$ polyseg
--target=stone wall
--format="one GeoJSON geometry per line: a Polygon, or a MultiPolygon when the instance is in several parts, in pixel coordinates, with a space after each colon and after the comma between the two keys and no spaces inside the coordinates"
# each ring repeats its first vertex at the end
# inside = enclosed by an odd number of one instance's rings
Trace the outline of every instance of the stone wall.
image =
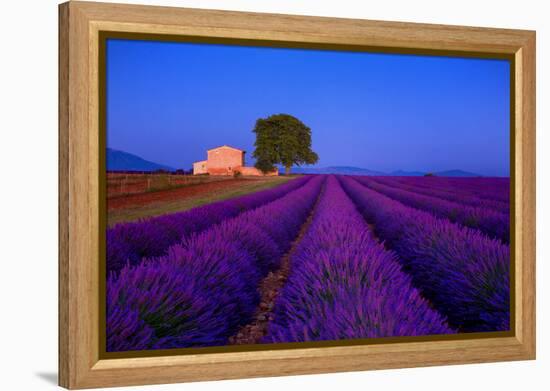
{"type": "Polygon", "coordinates": [[[208,151],[208,159],[207,166],[208,172],[212,175],[233,175],[236,168],[244,166],[244,151],[242,151],[228,147],[222,147],[214,149],[208,151]]]}
{"type": "Polygon", "coordinates": [[[206,161],[201,161],[193,163],[193,174],[196,175],[204,174],[208,173],[207,168],[207,161],[205,160],[206,161]]]}

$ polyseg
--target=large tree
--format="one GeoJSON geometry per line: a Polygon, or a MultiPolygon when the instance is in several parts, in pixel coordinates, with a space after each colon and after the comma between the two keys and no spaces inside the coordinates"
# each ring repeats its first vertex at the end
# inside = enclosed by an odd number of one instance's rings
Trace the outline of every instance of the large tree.
{"type": "Polygon", "coordinates": [[[253,155],[256,160],[255,166],[264,172],[268,172],[274,169],[276,164],[282,164],[285,168],[285,172],[288,176],[293,165],[314,164],[318,161],[318,156],[311,148],[311,129],[298,119],[288,114],[278,114],[272,115],[267,118],[261,118],[257,120],[253,131],[256,135],[255,149],[253,155]]]}

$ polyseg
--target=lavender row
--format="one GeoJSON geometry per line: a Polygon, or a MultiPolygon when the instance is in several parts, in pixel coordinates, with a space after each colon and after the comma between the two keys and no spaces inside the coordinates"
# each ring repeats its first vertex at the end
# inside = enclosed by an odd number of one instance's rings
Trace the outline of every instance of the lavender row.
{"type": "Polygon", "coordinates": [[[445,218],[471,228],[478,229],[490,237],[500,239],[505,243],[509,243],[510,233],[510,225],[509,214],[507,214],[484,208],[479,208],[467,206],[437,198],[420,194],[414,192],[388,186],[366,177],[356,177],[359,182],[372,189],[404,204],[411,207],[427,211],[439,217],[445,218]]]}
{"type": "Polygon", "coordinates": [[[277,187],[231,199],[213,203],[182,212],[174,213],[136,222],[123,223],[107,230],[106,243],[107,273],[118,272],[125,264],[137,265],[144,257],[157,257],[165,254],[168,247],[182,240],[182,238],[204,230],[228,218],[232,218],[243,212],[260,206],[273,201],[299,188],[309,181],[311,177],[302,177],[291,181],[277,187]]]}
{"type": "Polygon", "coordinates": [[[324,179],[318,176],[302,187],[273,202],[222,222],[199,234],[194,235],[169,248],[165,256],[153,259],[147,259],[135,266],[126,265],[118,275],[112,274],[107,283],[107,351],[117,351],[213,346],[226,344],[228,339],[240,327],[249,322],[259,301],[258,285],[262,277],[270,270],[277,267],[283,255],[289,248],[314,205],[324,179]]]}
{"type": "Polygon", "coordinates": [[[405,183],[412,183],[416,186],[421,186],[430,189],[436,189],[440,191],[467,197],[476,197],[482,200],[509,205],[510,199],[510,178],[483,178],[484,180],[480,182],[480,178],[453,178],[444,178],[430,177],[414,178],[408,177],[406,178],[395,178],[405,183]]]}
{"type": "Polygon", "coordinates": [[[445,191],[462,195],[480,197],[487,200],[492,200],[507,203],[510,201],[510,178],[459,178],[437,177],[407,177],[398,179],[404,181],[414,181],[415,185],[427,187],[431,189],[434,188],[445,191]]]}
{"type": "Polygon", "coordinates": [[[469,206],[493,210],[500,213],[509,214],[509,203],[502,201],[482,198],[478,196],[469,194],[459,193],[440,188],[417,184],[417,178],[395,178],[379,177],[373,178],[369,178],[382,184],[398,188],[420,194],[435,197],[459,204],[469,206]]]}
{"type": "Polygon", "coordinates": [[[335,177],[330,177],[308,230],[291,257],[292,270],[287,282],[275,304],[274,316],[264,342],[292,342],[441,334],[453,333],[442,316],[431,308],[412,285],[410,277],[402,271],[394,253],[385,250],[372,235],[363,219],[349,198],[344,192],[335,177]]]}
{"type": "Polygon", "coordinates": [[[450,325],[464,332],[491,331],[508,330],[510,318],[510,247],[497,240],[491,239],[480,232],[436,217],[428,213],[408,207],[360,184],[352,178],[340,178],[345,190],[369,223],[374,223],[377,235],[384,240],[386,245],[397,253],[404,266],[404,270],[412,276],[413,282],[439,311],[447,317],[450,325]]]}

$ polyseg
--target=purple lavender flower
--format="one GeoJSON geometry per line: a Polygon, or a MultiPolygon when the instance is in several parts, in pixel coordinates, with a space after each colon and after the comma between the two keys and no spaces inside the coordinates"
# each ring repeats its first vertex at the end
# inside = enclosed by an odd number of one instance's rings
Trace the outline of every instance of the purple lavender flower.
{"type": "Polygon", "coordinates": [[[107,351],[194,347],[224,345],[239,327],[249,322],[259,301],[258,285],[262,277],[270,270],[277,267],[283,254],[287,251],[313,206],[325,178],[317,177],[310,180],[303,186],[270,203],[225,220],[200,233],[192,234],[168,249],[165,255],[155,258],[145,258],[141,263],[134,265],[127,264],[118,274],[112,273],[107,282],[107,351]],[[122,319],[120,313],[129,315],[122,319]]]}
{"type": "Polygon", "coordinates": [[[269,327],[269,333],[263,342],[291,342],[398,336],[410,336],[453,333],[439,313],[431,308],[429,304],[412,285],[410,277],[401,271],[395,254],[384,249],[373,236],[363,219],[334,177],[330,177],[309,228],[291,258],[291,273],[285,286],[275,304],[274,318],[269,327]]]}
{"type": "Polygon", "coordinates": [[[386,185],[366,177],[355,177],[359,182],[373,190],[411,207],[427,211],[438,217],[442,217],[469,227],[478,229],[491,237],[500,239],[504,242],[508,244],[510,235],[510,218],[509,214],[500,212],[486,208],[469,206],[414,192],[386,185]]]}
{"type": "Polygon", "coordinates": [[[386,246],[397,253],[405,271],[412,276],[414,285],[420,288],[424,296],[430,300],[439,311],[447,317],[451,326],[467,332],[508,330],[510,322],[510,251],[509,246],[487,236],[480,231],[453,223],[446,219],[437,218],[426,212],[408,207],[360,184],[354,179],[341,177],[341,182],[344,188],[368,222],[374,223],[376,235],[385,240],[386,246]]]}
{"type": "Polygon", "coordinates": [[[107,230],[106,239],[107,273],[117,272],[128,263],[134,265],[138,263],[144,258],[157,257],[165,254],[169,246],[179,242],[182,238],[202,231],[226,219],[234,217],[243,212],[269,203],[299,188],[309,181],[312,177],[304,177],[296,179],[274,188],[254,193],[228,200],[221,201],[195,208],[187,211],[170,214],[139,221],[119,224],[107,230]]]}

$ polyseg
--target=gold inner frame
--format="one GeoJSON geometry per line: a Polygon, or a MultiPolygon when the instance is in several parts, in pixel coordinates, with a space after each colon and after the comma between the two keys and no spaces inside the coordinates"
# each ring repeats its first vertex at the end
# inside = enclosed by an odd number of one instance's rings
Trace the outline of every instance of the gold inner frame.
{"type": "Polygon", "coordinates": [[[99,225],[99,318],[99,359],[137,358],[190,355],[213,353],[248,352],[329,347],[372,345],[386,345],[398,343],[468,340],[491,338],[516,337],[516,304],[515,219],[515,152],[516,130],[515,115],[517,108],[515,102],[516,59],[513,54],[495,52],[402,48],[375,46],[284,41],[209,37],[187,35],[98,30],[98,105],[99,187],[98,217],[99,225]],[[211,347],[163,349],[138,351],[106,352],[106,251],[105,234],[107,226],[106,193],[106,83],[106,68],[107,64],[106,45],[108,39],[211,44],[256,47],[268,47],[336,51],[411,55],[506,60],[510,65],[510,130],[510,251],[510,331],[499,331],[423,336],[408,336],[305,342],[245,345],[227,345],[211,347]]]}

